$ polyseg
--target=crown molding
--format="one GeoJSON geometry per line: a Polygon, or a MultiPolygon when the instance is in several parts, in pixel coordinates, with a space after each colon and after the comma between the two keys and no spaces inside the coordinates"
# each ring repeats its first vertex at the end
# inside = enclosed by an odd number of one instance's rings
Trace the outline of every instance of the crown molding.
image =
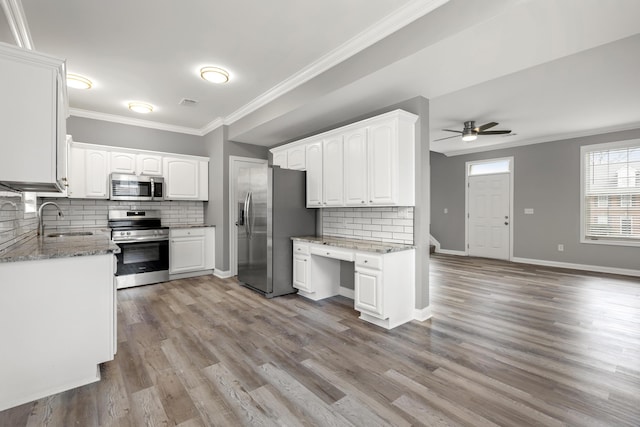
{"type": "Polygon", "coordinates": [[[201,136],[203,136],[202,130],[188,127],[173,125],[157,122],[127,117],[111,114],[96,112],[88,110],[84,110],[75,108],[70,108],[69,111],[70,115],[74,116],[122,124],[148,128],[179,133],[201,136]]]}
{"type": "Polygon", "coordinates": [[[440,153],[448,157],[477,153],[481,152],[505,149],[556,141],[607,134],[608,133],[627,131],[640,129],[640,122],[636,122],[628,124],[582,131],[578,131],[522,140],[513,142],[496,144],[461,150],[454,150],[440,153]]]}
{"type": "Polygon", "coordinates": [[[5,13],[9,27],[17,45],[22,48],[30,50],[34,50],[33,43],[25,14],[22,5],[21,0],[0,0],[0,4],[5,13]]]}
{"type": "Polygon", "coordinates": [[[395,11],[338,47],[265,92],[225,118],[225,124],[231,124],[237,121],[297,87],[303,84],[354,55],[414,21],[448,2],[449,0],[413,0],[395,11]]]}
{"type": "Polygon", "coordinates": [[[199,130],[200,134],[204,136],[205,135],[218,128],[226,124],[227,124],[223,118],[219,117],[217,117],[199,130]]]}

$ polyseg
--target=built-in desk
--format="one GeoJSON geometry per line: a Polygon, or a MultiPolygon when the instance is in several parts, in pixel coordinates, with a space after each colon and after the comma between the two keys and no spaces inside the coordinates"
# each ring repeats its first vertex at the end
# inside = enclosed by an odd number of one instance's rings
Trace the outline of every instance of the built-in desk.
{"type": "Polygon", "coordinates": [[[414,246],[362,240],[347,239],[334,237],[308,237],[293,237],[293,285],[301,296],[314,300],[319,300],[339,294],[340,282],[340,261],[355,262],[354,291],[354,308],[361,313],[359,318],[385,328],[390,329],[413,319],[415,295],[415,251],[414,246]]]}

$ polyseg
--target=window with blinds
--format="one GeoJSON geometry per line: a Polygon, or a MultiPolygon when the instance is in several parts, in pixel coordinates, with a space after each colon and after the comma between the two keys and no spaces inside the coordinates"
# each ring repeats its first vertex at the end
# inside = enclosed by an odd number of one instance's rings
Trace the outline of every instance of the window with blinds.
{"type": "Polygon", "coordinates": [[[640,245],[640,140],[633,140],[613,143],[585,146],[581,147],[582,161],[582,208],[583,242],[591,242],[616,243],[630,245],[640,245]]]}

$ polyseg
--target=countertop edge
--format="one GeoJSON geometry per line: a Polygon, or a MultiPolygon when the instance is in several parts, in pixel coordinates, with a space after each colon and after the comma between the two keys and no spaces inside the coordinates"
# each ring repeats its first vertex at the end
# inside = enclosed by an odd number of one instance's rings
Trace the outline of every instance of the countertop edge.
{"type": "Polygon", "coordinates": [[[414,245],[410,245],[397,243],[392,243],[359,239],[350,239],[331,236],[294,236],[290,238],[293,241],[299,241],[314,244],[330,246],[364,252],[384,254],[416,249],[414,245]]]}

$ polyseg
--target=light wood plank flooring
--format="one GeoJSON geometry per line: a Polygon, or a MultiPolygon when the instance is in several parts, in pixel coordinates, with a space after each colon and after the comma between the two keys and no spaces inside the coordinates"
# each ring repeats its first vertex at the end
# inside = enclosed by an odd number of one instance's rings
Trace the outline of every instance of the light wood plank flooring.
{"type": "Polygon", "coordinates": [[[103,365],[100,382],[0,412],[0,426],[238,426],[242,425],[331,426],[425,425],[430,426],[561,426],[640,426],[640,281],[636,278],[604,275],[470,258],[435,255],[431,259],[431,295],[434,318],[423,323],[415,322],[387,331],[359,320],[350,300],[339,296],[317,303],[294,295],[268,300],[238,285],[235,280],[202,277],[119,291],[119,349],[114,361],[103,365]]]}

